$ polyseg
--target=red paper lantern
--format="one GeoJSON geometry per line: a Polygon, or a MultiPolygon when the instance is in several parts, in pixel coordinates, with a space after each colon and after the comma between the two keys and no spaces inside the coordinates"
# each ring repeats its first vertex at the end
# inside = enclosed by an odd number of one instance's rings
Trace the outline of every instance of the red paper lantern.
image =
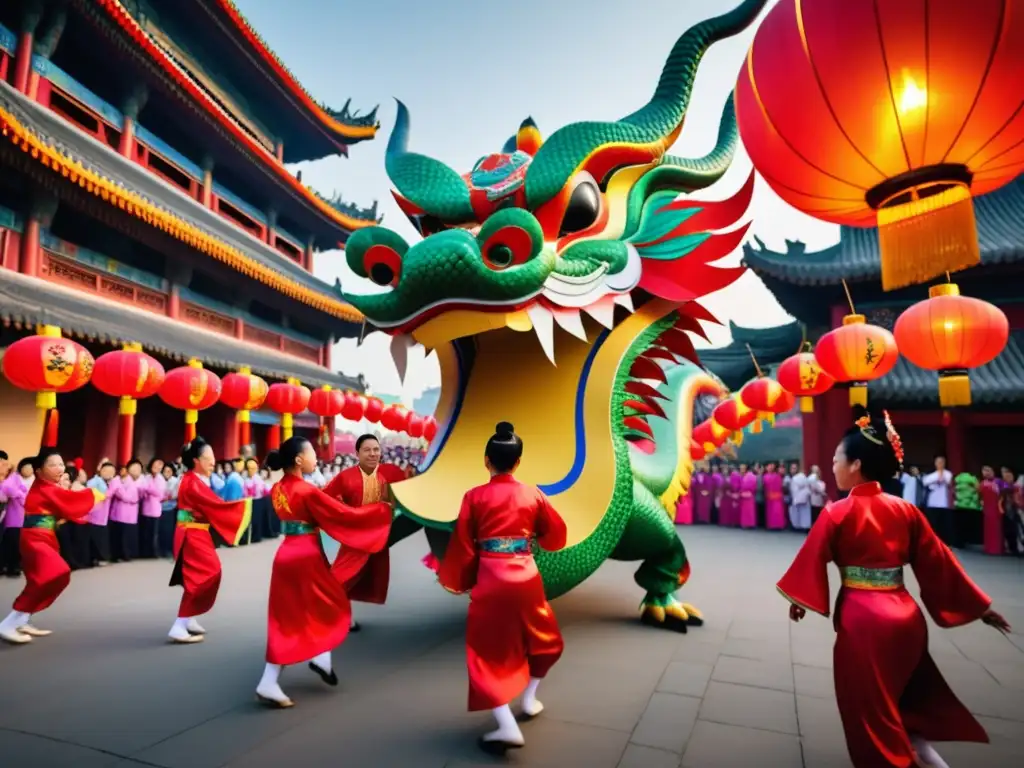
{"type": "Polygon", "coordinates": [[[945,407],[971,405],[969,370],[988,363],[1001,353],[1009,339],[1009,323],[1005,314],[996,306],[978,299],[961,296],[957,285],[949,283],[931,287],[928,299],[912,306],[897,319],[893,335],[906,358],[919,367],[939,372],[939,403],[945,407]]]}
{"type": "Polygon", "coordinates": [[[704,459],[707,454],[702,445],[695,440],[690,440],[690,456],[693,461],[699,461],[704,459]]]}
{"type": "Polygon", "coordinates": [[[292,437],[294,422],[293,416],[305,410],[311,397],[311,393],[309,389],[299,384],[296,379],[290,379],[285,383],[276,383],[270,386],[266,403],[269,408],[281,415],[280,425],[283,439],[287,440],[292,437]]]}
{"type": "Polygon", "coordinates": [[[168,372],[158,393],[161,399],[171,407],[185,411],[185,442],[195,439],[199,411],[209,408],[218,401],[221,393],[221,380],[210,371],[203,368],[201,362],[196,359],[191,359],[186,366],[175,368],[168,372]]]}
{"type": "Polygon", "coordinates": [[[367,400],[363,416],[366,420],[372,423],[376,423],[380,421],[384,410],[384,403],[378,398],[370,396],[367,400]]]}
{"type": "Polygon", "coordinates": [[[757,169],[781,199],[814,217],[839,224],[879,228],[883,288],[889,290],[978,264],[980,257],[972,199],[1001,187],[1024,172],[1024,112],[1020,111],[1021,67],[1024,33],[1018,0],[934,0],[912,3],[899,0],[780,0],[761,22],[735,89],[736,114],[743,144],[757,169]]]}
{"type": "Polygon", "coordinates": [[[380,419],[380,424],[389,430],[399,432],[404,431],[407,427],[409,416],[408,410],[402,406],[398,405],[393,405],[387,407],[382,413],[380,419]]]}
{"type": "Polygon", "coordinates": [[[817,343],[814,354],[819,366],[837,382],[850,384],[849,405],[867,406],[867,383],[885,375],[894,367],[900,356],[894,336],[887,330],[878,326],[867,324],[863,315],[851,314],[844,317],[842,326],[827,333],[817,343]]]}
{"type": "Polygon", "coordinates": [[[433,440],[437,433],[438,429],[438,424],[436,419],[432,415],[425,420],[423,432],[423,436],[429,443],[433,440]]]}
{"type": "Polygon", "coordinates": [[[312,392],[308,402],[308,409],[314,414],[320,417],[328,418],[340,415],[345,403],[345,397],[343,391],[330,388],[329,386],[325,386],[312,392]]]}
{"type": "Polygon", "coordinates": [[[757,417],[757,411],[747,406],[737,394],[722,401],[713,411],[712,415],[715,421],[722,426],[732,431],[739,431],[753,422],[757,417]]]}
{"type": "Polygon", "coordinates": [[[716,422],[713,417],[703,422],[693,429],[692,435],[692,439],[700,445],[704,449],[706,453],[712,453],[722,446],[731,432],[728,428],[724,427],[716,422]]]}
{"type": "Polygon", "coordinates": [[[425,419],[418,414],[410,412],[408,418],[406,430],[409,436],[413,438],[422,438],[425,425],[425,419]]]}
{"type": "Polygon", "coordinates": [[[96,360],[91,381],[96,388],[107,395],[120,398],[117,460],[120,465],[124,465],[130,460],[133,453],[134,418],[137,411],[137,400],[149,397],[157,393],[165,378],[164,368],[153,358],[142,351],[141,345],[129,342],[120,350],[108,352],[96,360]]]}
{"type": "Polygon", "coordinates": [[[349,421],[356,422],[362,420],[367,408],[367,398],[355,392],[346,392],[341,414],[343,418],[349,421]]]}
{"type": "Polygon", "coordinates": [[[788,358],[781,363],[776,372],[778,382],[788,392],[799,398],[801,412],[808,413],[813,412],[813,397],[818,396],[829,390],[836,381],[822,369],[813,352],[803,351],[788,358]]]}
{"type": "Polygon", "coordinates": [[[237,411],[246,412],[259,409],[265,402],[269,391],[269,387],[266,381],[260,377],[252,374],[249,369],[244,368],[238,372],[230,372],[223,378],[220,402],[226,406],[237,411]]]}

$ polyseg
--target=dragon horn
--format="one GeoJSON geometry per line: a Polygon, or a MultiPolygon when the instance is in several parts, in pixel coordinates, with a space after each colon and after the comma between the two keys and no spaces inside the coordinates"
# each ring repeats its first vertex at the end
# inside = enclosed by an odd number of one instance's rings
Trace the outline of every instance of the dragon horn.
{"type": "Polygon", "coordinates": [[[699,158],[685,158],[668,155],[663,157],[660,165],[649,172],[652,188],[663,189],[670,188],[688,192],[709,187],[724,175],[730,166],[736,151],[739,137],[736,119],[734,100],[731,94],[722,112],[716,144],[708,154],[699,158]]]}
{"type": "Polygon", "coordinates": [[[396,99],[397,105],[396,121],[387,146],[385,162],[387,174],[401,195],[426,213],[450,223],[461,223],[473,220],[474,216],[467,185],[458,173],[436,159],[408,151],[410,121],[408,109],[400,100],[396,99]]]}

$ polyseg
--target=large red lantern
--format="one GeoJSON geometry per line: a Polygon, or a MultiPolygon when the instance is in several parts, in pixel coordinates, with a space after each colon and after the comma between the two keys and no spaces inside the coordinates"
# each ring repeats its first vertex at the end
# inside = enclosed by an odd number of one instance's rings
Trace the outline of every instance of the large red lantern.
{"type": "Polygon", "coordinates": [[[716,422],[713,417],[703,422],[693,429],[692,434],[692,440],[696,442],[709,454],[714,452],[723,445],[731,432],[728,428],[724,427],[716,422]]]}
{"type": "Polygon", "coordinates": [[[866,323],[866,318],[858,313],[844,316],[842,326],[827,333],[817,343],[814,353],[820,367],[837,382],[850,384],[849,404],[867,406],[867,383],[885,375],[894,367],[899,357],[898,347],[892,334],[884,328],[866,323]]]}
{"type": "Polygon", "coordinates": [[[760,25],[735,88],[736,113],[743,143],[757,170],[783,200],[814,217],[838,224],[879,227],[883,289],[889,290],[977,264],[980,259],[972,198],[999,188],[1024,172],[1024,111],[1020,110],[1021,67],[1024,33],[1018,0],[934,0],[912,3],[905,0],[779,0],[760,25]]]}
{"type": "Polygon", "coordinates": [[[690,440],[690,456],[693,461],[701,461],[706,457],[707,453],[702,445],[695,440],[690,440]]]}
{"type": "Polygon", "coordinates": [[[151,397],[158,392],[165,378],[165,371],[161,364],[143,351],[141,345],[136,343],[126,343],[121,350],[115,350],[100,356],[95,362],[92,379],[94,386],[106,395],[119,398],[119,424],[117,458],[119,466],[126,465],[133,455],[134,418],[137,411],[137,400],[151,397]]]}
{"type": "Polygon", "coordinates": [[[819,396],[830,389],[836,381],[822,369],[810,347],[810,343],[805,343],[806,349],[784,360],[779,366],[776,372],[778,382],[786,391],[799,398],[801,413],[813,413],[813,397],[819,396]]]}
{"type": "Polygon", "coordinates": [[[195,439],[199,411],[204,410],[214,405],[219,399],[221,392],[221,380],[209,370],[204,369],[200,361],[193,358],[184,366],[173,369],[167,373],[158,393],[161,399],[173,408],[185,411],[185,443],[195,439]]]}
{"type": "Polygon", "coordinates": [[[434,441],[433,440],[436,435],[438,430],[438,423],[434,416],[429,416],[424,423],[423,436],[428,442],[434,441]]]}
{"type": "Polygon", "coordinates": [[[367,407],[367,399],[363,396],[354,392],[346,392],[341,414],[343,418],[349,421],[356,422],[362,420],[367,407]]]}
{"type": "Polygon", "coordinates": [[[367,398],[367,402],[363,416],[366,420],[372,423],[376,423],[380,421],[384,410],[384,403],[378,398],[372,396],[367,398]]]}
{"type": "Polygon", "coordinates": [[[251,433],[251,411],[259,409],[265,401],[269,390],[267,382],[259,376],[253,375],[249,367],[243,366],[239,371],[229,373],[223,378],[220,402],[232,409],[236,410],[236,419],[238,428],[239,446],[247,446],[252,444],[251,433]]]}
{"type": "Polygon", "coordinates": [[[712,416],[717,423],[734,432],[741,430],[753,422],[757,417],[757,411],[744,404],[740,396],[736,394],[722,401],[713,411],[712,416]]]}
{"type": "Polygon", "coordinates": [[[407,426],[409,417],[409,411],[401,405],[393,405],[385,408],[380,417],[380,424],[390,431],[400,432],[405,430],[407,426]]]}
{"type": "Polygon", "coordinates": [[[281,415],[281,429],[283,439],[287,440],[293,435],[294,415],[302,412],[306,409],[311,397],[311,391],[299,383],[297,379],[291,378],[285,383],[276,383],[270,386],[266,403],[269,408],[281,415]]]}
{"type": "Polygon", "coordinates": [[[36,335],[23,338],[11,344],[4,353],[2,367],[4,375],[15,387],[36,393],[36,407],[45,413],[41,446],[52,447],[57,443],[59,421],[56,406],[56,395],[77,390],[88,382],[93,372],[94,358],[86,349],[72,340],[62,338],[60,329],[55,326],[38,326],[36,335]]]}
{"type": "Polygon", "coordinates": [[[752,432],[757,433],[761,432],[761,420],[766,419],[773,424],[775,416],[789,411],[795,404],[795,397],[784,389],[776,380],[760,374],[758,377],[746,383],[741,390],[740,397],[745,406],[757,412],[757,418],[751,428],[752,432]]]}
{"type": "Polygon", "coordinates": [[[425,419],[417,413],[410,412],[408,418],[406,430],[408,435],[413,438],[422,438],[425,425],[425,419]]]}
{"type": "Polygon", "coordinates": [[[333,446],[334,418],[341,413],[346,401],[345,394],[340,390],[334,389],[327,384],[311,393],[308,405],[309,410],[320,418],[319,433],[319,442],[325,457],[328,461],[333,459],[333,446]]]}
{"type": "Polygon", "coordinates": [[[894,336],[905,357],[921,368],[939,372],[939,403],[945,407],[971,405],[969,370],[990,362],[1006,347],[1009,335],[1009,324],[1006,315],[992,304],[973,298],[961,296],[957,285],[949,283],[931,287],[928,299],[912,306],[897,319],[894,329],[894,336]]]}

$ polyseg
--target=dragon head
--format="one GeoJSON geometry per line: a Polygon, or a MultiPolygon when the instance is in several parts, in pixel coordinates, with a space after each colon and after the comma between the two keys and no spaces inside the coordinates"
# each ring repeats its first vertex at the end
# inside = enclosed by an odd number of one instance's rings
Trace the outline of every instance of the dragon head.
{"type": "Polygon", "coordinates": [[[398,204],[424,238],[411,246],[395,232],[377,226],[356,231],[345,246],[348,264],[355,273],[387,289],[383,294],[345,295],[373,327],[394,336],[393,348],[402,376],[407,346],[416,341],[431,349],[446,342],[501,328],[535,331],[547,356],[554,362],[554,327],[586,340],[581,311],[611,329],[619,305],[629,311],[653,298],[682,304],[731,284],[743,268],[716,268],[711,264],[737,248],[746,231],[746,226],[720,235],[711,234],[734,225],[746,210],[752,196],[753,176],[732,199],[711,203],[680,197],[713,185],[729,167],[738,140],[732,98],[726,102],[715,148],[703,158],[687,159],[667,154],[682,129],[697,64],[710,43],[741,31],[755,19],[766,0],[746,0],[730,13],[699,23],[680,37],[670,54],[652,99],[642,108],[614,122],[580,122],[567,125],[544,140],[533,119],[526,119],[500,152],[482,157],[468,173],[461,174],[436,159],[409,151],[410,117],[401,101],[386,153],[386,167],[398,204]]]}

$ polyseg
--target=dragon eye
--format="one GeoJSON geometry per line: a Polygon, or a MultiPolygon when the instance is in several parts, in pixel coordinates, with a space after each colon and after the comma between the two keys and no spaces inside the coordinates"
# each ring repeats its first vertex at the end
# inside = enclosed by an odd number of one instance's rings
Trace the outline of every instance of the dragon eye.
{"type": "Polygon", "coordinates": [[[401,256],[393,249],[385,245],[377,244],[367,249],[363,257],[363,264],[366,274],[372,282],[380,286],[393,286],[397,285],[401,276],[401,256]]]}
{"type": "Polygon", "coordinates": [[[588,178],[580,181],[574,190],[564,212],[559,237],[582,231],[593,225],[597,220],[601,211],[601,201],[599,188],[596,183],[588,178]]]}
{"type": "Polygon", "coordinates": [[[492,269],[500,271],[512,266],[526,262],[533,255],[534,249],[533,239],[528,231],[516,226],[503,226],[491,234],[487,239],[481,251],[485,263],[492,269]]]}

